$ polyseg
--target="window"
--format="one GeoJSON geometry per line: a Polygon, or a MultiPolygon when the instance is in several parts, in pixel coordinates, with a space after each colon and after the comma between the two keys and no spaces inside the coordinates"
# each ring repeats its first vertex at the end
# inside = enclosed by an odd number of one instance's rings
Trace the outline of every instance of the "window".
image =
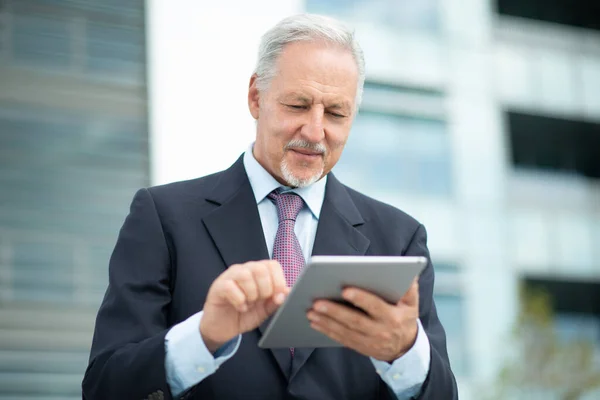
{"type": "Polygon", "coordinates": [[[411,0],[306,0],[306,9],[312,13],[331,15],[335,17],[353,22],[362,22],[373,23],[394,29],[426,31],[436,33],[439,28],[438,5],[436,0],[421,0],[417,1],[411,0]]]}
{"type": "Polygon", "coordinates": [[[520,390],[526,389],[534,393],[548,392],[545,398],[567,398],[596,399],[600,393],[600,308],[600,282],[588,281],[578,281],[531,276],[525,277],[521,299],[521,308],[514,331],[517,358],[513,360],[504,376],[505,382],[520,390]]]}
{"type": "Polygon", "coordinates": [[[557,1],[533,0],[524,1],[520,0],[496,0],[498,12],[502,15],[521,17],[542,21],[550,22],[579,27],[600,30],[600,5],[597,1],[583,0],[561,0],[557,1]]]}
{"type": "Polygon", "coordinates": [[[118,24],[100,23],[93,22],[87,24],[86,35],[86,64],[87,70],[93,73],[104,74],[110,74],[115,73],[133,79],[140,76],[144,77],[144,65],[139,61],[144,59],[144,32],[136,27],[123,26],[118,24]]]}
{"type": "Polygon", "coordinates": [[[558,314],[567,313],[576,313],[593,316],[600,317],[600,282],[588,281],[573,281],[558,279],[531,277],[525,279],[526,287],[542,289],[548,293],[552,300],[553,310],[558,314]]]}
{"type": "Polygon", "coordinates": [[[439,94],[372,83],[367,83],[365,87],[363,104],[354,124],[345,149],[335,171],[342,181],[359,190],[368,192],[384,192],[390,194],[414,194],[441,197],[451,195],[451,164],[450,145],[445,123],[442,118],[442,99],[439,94]]]}
{"type": "Polygon", "coordinates": [[[454,265],[443,263],[434,263],[435,273],[434,299],[437,309],[438,316],[446,332],[447,345],[450,361],[454,374],[459,377],[468,376],[467,343],[465,335],[466,329],[466,318],[465,303],[462,291],[462,279],[460,270],[454,265]]]}
{"type": "Polygon", "coordinates": [[[453,372],[456,376],[463,377],[467,375],[467,367],[465,331],[465,312],[464,299],[459,295],[435,294],[434,298],[436,305],[439,318],[445,330],[447,339],[447,347],[453,372]]]}
{"type": "Polygon", "coordinates": [[[12,46],[13,50],[13,58],[16,63],[22,63],[32,65],[40,64],[47,68],[48,66],[67,68],[71,62],[71,54],[69,34],[69,28],[65,21],[59,18],[50,18],[37,15],[14,15],[13,22],[12,46]]]}
{"type": "Polygon", "coordinates": [[[98,280],[94,270],[106,271],[109,253],[135,190],[148,184],[148,163],[147,136],[144,122],[91,114],[85,115],[50,109],[12,106],[0,108],[0,188],[0,236],[10,255],[4,268],[10,268],[11,285],[5,288],[13,300],[28,300],[98,303],[107,282],[98,280]],[[103,258],[93,257],[100,249],[103,258]]]}
{"type": "Polygon", "coordinates": [[[560,172],[574,174],[596,179],[600,178],[600,160],[597,155],[600,148],[600,123],[570,120],[560,118],[509,112],[508,120],[512,158],[513,163],[516,167],[560,172]]]}
{"type": "Polygon", "coordinates": [[[578,340],[584,340],[597,343],[600,351],[600,316],[598,317],[587,314],[562,312],[556,315],[554,319],[554,326],[561,341],[566,342],[578,340]]]}
{"type": "Polygon", "coordinates": [[[0,22],[3,16],[9,22],[0,28],[0,42],[11,40],[5,56],[15,66],[33,68],[47,73],[56,72],[96,79],[142,84],[145,78],[144,72],[145,60],[144,9],[142,0],[128,1],[121,3],[103,1],[101,5],[91,0],[78,1],[56,0],[35,1],[29,0],[4,0],[4,7],[0,7],[0,22]]]}

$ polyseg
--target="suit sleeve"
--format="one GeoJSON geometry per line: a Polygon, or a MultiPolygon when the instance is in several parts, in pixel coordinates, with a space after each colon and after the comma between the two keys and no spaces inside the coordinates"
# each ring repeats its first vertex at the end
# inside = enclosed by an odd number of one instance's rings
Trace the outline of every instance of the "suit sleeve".
{"type": "Polygon", "coordinates": [[[165,336],[168,331],[167,311],[171,300],[170,280],[171,272],[170,254],[154,202],[148,189],[141,189],[135,195],[128,215],[121,230],[109,264],[109,285],[97,316],[89,363],[82,384],[83,398],[88,400],[105,399],[117,400],[144,399],[157,394],[164,395],[164,399],[171,399],[165,371],[165,336]]]}
{"type": "MultiPolygon", "coordinates": [[[[433,297],[434,279],[434,272],[431,260],[428,265],[421,274],[419,280],[419,294],[420,320],[429,339],[431,352],[429,373],[417,399],[424,400],[445,399],[449,400],[458,399],[458,390],[455,378],[451,369],[447,351],[445,331],[438,317],[433,297]]],[[[420,225],[417,229],[405,252],[405,256],[424,256],[430,259],[429,251],[427,247],[427,234],[424,226],[420,225]]]]}

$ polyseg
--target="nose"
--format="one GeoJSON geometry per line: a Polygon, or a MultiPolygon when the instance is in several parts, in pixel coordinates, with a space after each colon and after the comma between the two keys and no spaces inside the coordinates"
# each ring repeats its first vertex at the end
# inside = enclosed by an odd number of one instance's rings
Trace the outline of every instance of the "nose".
{"type": "Polygon", "coordinates": [[[313,107],[308,114],[308,118],[303,126],[301,130],[301,134],[304,139],[312,143],[319,143],[323,140],[325,135],[323,122],[324,116],[324,109],[321,107],[313,107]]]}

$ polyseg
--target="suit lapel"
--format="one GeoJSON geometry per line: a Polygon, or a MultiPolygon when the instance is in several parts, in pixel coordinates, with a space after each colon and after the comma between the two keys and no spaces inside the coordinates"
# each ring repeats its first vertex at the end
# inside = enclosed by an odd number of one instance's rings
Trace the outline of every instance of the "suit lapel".
{"type": "MultiPolygon", "coordinates": [[[[203,222],[214,242],[226,266],[252,261],[269,259],[262,226],[255,198],[244,168],[242,156],[234,165],[223,173],[207,200],[220,206],[203,218],[203,222]]],[[[291,362],[291,356],[288,349],[270,349],[284,375],[289,378],[291,362]]]]}
{"type": "MultiPolygon", "coordinates": [[[[331,174],[329,173],[323,205],[321,212],[313,248],[312,255],[364,255],[369,247],[370,241],[356,228],[364,224],[364,220],[348,193],[346,188],[331,174]]],[[[290,380],[294,378],[315,349],[311,348],[296,348],[292,363],[290,380]]]]}
{"type": "Polygon", "coordinates": [[[245,173],[242,162],[238,160],[229,170],[225,171],[216,186],[212,194],[207,200],[220,206],[203,218],[203,222],[212,238],[227,267],[232,265],[249,261],[255,261],[269,258],[258,210],[252,189],[245,173]]]}

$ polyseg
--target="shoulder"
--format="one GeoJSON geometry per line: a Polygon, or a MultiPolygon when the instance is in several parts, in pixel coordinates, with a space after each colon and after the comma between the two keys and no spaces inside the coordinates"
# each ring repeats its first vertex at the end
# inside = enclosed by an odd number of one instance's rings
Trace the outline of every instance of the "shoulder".
{"type": "Polygon", "coordinates": [[[416,240],[426,240],[426,231],[423,225],[415,218],[398,208],[368,196],[344,185],[344,187],[365,222],[359,229],[371,242],[371,253],[383,255],[400,255],[405,253],[410,245],[416,240]]]}
{"type": "Polygon", "coordinates": [[[375,199],[345,185],[344,186],[355,205],[362,215],[366,222],[388,222],[392,221],[404,224],[416,228],[421,225],[419,221],[407,213],[391,205],[375,199]]]}
{"type": "Polygon", "coordinates": [[[130,214],[140,215],[146,218],[158,218],[165,232],[173,232],[186,227],[190,221],[196,221],[215,208],[216,206],[207,200],[222,175],[222,172],[217,173],[198,178],[142,188],[137,191],[130,206],[130,214]]]}
{"type": "Polygon", "coordinates": [[[198,178],[180,181],[148,187],[147,190],[155,201],[159,200],[171,199],[171,200],[191,198],[199,198],[215,187],[220,178],[223,174],[223,171],[198,178]]]}
{"type": "Polygon", "coordinates": [[[157,212],[160,218],[178,216],[178,218],[192,212],[192,210],[204,212],[211,208],[211,204],[206,201],[207,195],[210,194],[223,174],[223,171],[213,174],[198,178],[142,188],[137,191],[132,202],[131,210],[137,207],[149,207],[157,212]]]}

